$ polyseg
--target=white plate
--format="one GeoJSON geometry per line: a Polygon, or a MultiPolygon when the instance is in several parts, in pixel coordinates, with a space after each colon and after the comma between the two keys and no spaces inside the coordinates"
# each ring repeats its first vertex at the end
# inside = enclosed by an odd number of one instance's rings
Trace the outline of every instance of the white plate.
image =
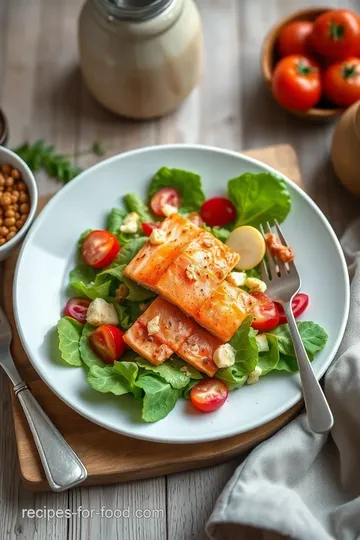
{"type": "MultiPolygon", "coordinates": [[[[17,325],[23,345],[33,365],[41,377],[60,398],[76,411],[99,425],[129,436],[155,441],[181,443],[208,441],[227,437],[250,430],[275,418],[295,404],[301,397],[298,375],[272,374],[261,379],[259,383],[230,393],[227,403],[215,413],[205,414],[194,411],[186,400],[180,400],[173,411],[164,419],[154,424],[146,424],[141,420],[140,405],[130,396],[117,397],[96,392],[87,384],[84,369],[67,366],[53,360],[51,349],[56,323],[62,313],[67,297],[68,273],[75,264],[75,254],[78,237],[86,228],[103,228],[109,209],[120,204],[122,195],[134,191],[144,196],[151,177],[160,166],[176,167],[200,173],[207,197],[225,193],[227,180],[246,172],[276,171],[251,158],[236,153],[215,148],[196,146],[173,145],[147,148],[119,155],[92,167],[66,186],[51,200],[35,222],[23,246],[17,266],[14,285],[14,307],[17,325]]],[[[292,199],[292,210],[284,225],[284,231],[296,253],[296,261],[303,283],[302,290],[310,295],[311,302],[304,319],[315,321],[325,328],[329,335],[327,347],[314,359],[313,366],[318,378],[322,375],[332,360],[343,336],[349,310],[349,286],[346,265],[339,243],[327,220],[312,200],[286,178],[292,199]]]]}

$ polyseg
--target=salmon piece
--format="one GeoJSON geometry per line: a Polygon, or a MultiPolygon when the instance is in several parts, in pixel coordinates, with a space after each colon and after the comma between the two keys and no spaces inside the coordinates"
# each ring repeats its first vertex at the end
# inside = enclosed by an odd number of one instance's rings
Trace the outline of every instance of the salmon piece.
{"type": "Polygon", "coordinates": [[[229,341],[241,324],[245,318],[251,311],[256,301],[253,297],[246,292],[232,285],[225,280],[213,290],[208,299],[204,302],[195,318],[203,327],[223,341],[229,341]]]}
{"type": "Polygon", "coordinates": [[[189,258],[201,268],[204,272],[214,278],[219,284],[223,281],[229,273],[236,265],[240,259],[239,254],[235,252],[208,232],[203,231],[183,250],[183,255],[189,258]]]}
{"type": "Polygon", "coordinates": [[[217,285],[216,279],[208,273],[206,273],[189,258],[185,255],[181,255],[173,262],[160,279],[157,284],[156,289],[159,294],[177,306],[188,315],[195,316],[198,312],[201,306],[209,296],[213,290],[217,285]]]}
{"type": "Polygon", "coordinates": [[[165,242],[159,245],[152,245],[149,239],[135,257],[124,269],[124,275],[129,278],[137,282],[141,285],[156,291],[156,284],[164,272],[177,258],[185,247],[197,236],[201,233],[201,229],[192,224],[190,221],[178,214],[173,214],[163,221],[160,228],[165,232],[166,236],[165,242]]]}
{"type": "Polygon", "coordinates": [[[179,308],[158,296],[147,309],[138,319],[139,323],[146,327],[148,322],[158,315],[159,317],[159,331],[152,335],[158,340],[158,341],[167,345],[174,351],[176,352],[182,344],[198,327],[194,320],[185,315],[179,308]]]}
{"type": "Polygon", "coordinates": [[[214,353],[217,348],[222,345],[221,341],[202,328],[198,327],[195,332],[188,337],[177,352],[180,357],[200,371],[205,372],[207,375],[212,376],[217,372],[217,367],[213,360],[214,353]]]}
{"type": "Polygon", "coordinates": [[[137,321],[136,321],[130,329],[124,334],[123,339],[133,350],[153,364],[157,365],[161,364],[173,354],[173,350],[165,344],[162,343],[152,336],[148,336],[146,327],[137,321]]]}

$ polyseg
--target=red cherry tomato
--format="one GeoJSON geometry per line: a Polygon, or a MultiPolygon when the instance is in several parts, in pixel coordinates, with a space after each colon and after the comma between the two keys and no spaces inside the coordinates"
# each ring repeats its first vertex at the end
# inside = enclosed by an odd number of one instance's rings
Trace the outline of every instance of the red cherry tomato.
{"type": "Polygon", "coordinates": [[[154,194],[150,202],[151,209],[155,215],[163,217],[164,216],[163,209],[166,204],[176,207],[178,209],[180,206],[181,201],[179,193],[175,189],[168,187],[164,187],[166,188],[162,188],[154,194]]]}
{"type": "Polygon", "coordinates": [[[207,225],[212,227],[215,226],[223,226],[235,220],[236,216],[236,209],[232,202],[229,199],[221,197],[214,197],[204,202],[201,208],[200,213],[202,218],[207,225]]]}
{"type": "Polygon", "coordinates": [[[220,408],[225,402],[228,396],[228,389],[225,383],[215,378],[205,379],[196,384],[191,390],[190,395],[191,402],[195,407],[203,412],[211,412],[220,408]]]}
{"type": "Polygon", "coordinates": [[[256,330],[263,332],[268,331],[276,327],[279,323],[279,313],[276,304],[272,301],[270,297],[263,293],[259,292],[250,293],[257,301],[253,309],[254,318],[252,323],[252,327],[256,330]]]}
{"type": "Polygon", "coordinates": [[[94,230],[84,240],[82,248],[82,255],[86,264],[95,268],[102,268],[108,266],[116,257],[120,250],[120,245],[115,235],[107,231],[101,230],[94,230]]]}
{"type": "MultiPolygon", "coordinates": [[[[295,297],[292,302],[292,309],[295,317],[299,316],[304,312],[307,307],[309,303],[309,299],[308,295],[303,293],[298,293],[295,297]]],[[[279,313],[279,324],[281,325],[287,323],[287,321],[284,310],[281,304],[276,303],[277,308],[279,313]]]]}
{"type": "Polygon", "coordinates": [[[348,107],[360,99],[360,58],[348,58],[347,60],[331,64],[326,70],[323,77],[324,93],[329,100],[341,107],[348,107]]]}
{"type": "Polygon", "coordinates": [[[343,60],[351,56],[359,56],[360,52],[360,19],[357,14],[349,10],[338,9],[325,12],[315,20],[312,36],[312,45],[316,51],[325,57],[334,60],[343,60]]]}
{"type": "Polygon", "coordinates": [[[97,355],[106,363],[112,363],[119,359],[124,353],[126,346],[123,337],[123,332],[118,327],[111,325],[103,325],[99,327],[91,334],[89,339],[91,346],[97,355]]]}
{"type": "Polygon", "coordinates": [[[277,102],[284,107],[291,110],[306,110],[315,106],[321,98],[321,87],[320,72],[319,68],[315,62],[309,58],[299,55],[291,55],[280,60],[277,64],[274,70],[272,80],[272,93],[277,102]]]}
{"type": "Polygon", "coordinates": [[[160,222],[150,222],[146,223],[142,223],[142,227],[143,231],[146,236],[150,236],[153,230],[159,228],[161,224],[160,222]]]}
{"type": "Polygon", "coordinates": [[[85,323],[87,314],[88,308],[91,302],[88,298],[82,297],[73,297],[67,301],[64,311],[64,315],[72,318],[76,320],[81,323],[85,323]]]}
{"type": "Polygon", "coordinates": [[[307,21],[295,21],[284,26],[280,31],[277,40],[277,50],[280,57],[283,57],[295,54],[299,54],[307,56],[312,54],[311,45],[311,36],[314,24],[313,22],[307,21]]]}
{"type": "Polygon", "coordinates": [[[201,217],[197,212],[193,212],[188,215],[188,219],[195,225],[199,227],[202,227],[204,223],[204,222],[201,217]]]}

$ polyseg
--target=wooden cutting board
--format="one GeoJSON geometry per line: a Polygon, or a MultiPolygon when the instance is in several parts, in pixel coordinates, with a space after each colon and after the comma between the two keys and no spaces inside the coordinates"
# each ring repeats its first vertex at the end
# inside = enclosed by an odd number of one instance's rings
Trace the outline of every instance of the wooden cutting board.
{"type": "MultiPolygon", "coordinates": [[[[13,329],[12,355],[22,377],[29,385],[34,395],[48,415],[84,463],[88,471],[88,477],[84,485],[109,484],[157,476],[211,465],[228,459],[255,446],[260,442],[269,437],[292,419],[303,406],[300,402],[278,418],[254,430],[224,440],[198,444],[171,444],[155,443],[129,438],[104,429],[80,416],[54,395],[40,378],[28,359],[23,349],[15,327],[12,304],[12,283],[18,251],[4,263],[4,308],[13,329]]],[[[11,391],[14,424],[22,479],[26,488],[33,491],[45,491],[49,489],[27,421],[17,400],[11,391]]],[[[302,181],[294,149],[286,144],[277,146],[247,151],[246,154],[266,163],[285,174],[302,188],[302,181]]],[[[39,210],[45,205],[49,197],[41,197],[39,204],[39,210]]]]}

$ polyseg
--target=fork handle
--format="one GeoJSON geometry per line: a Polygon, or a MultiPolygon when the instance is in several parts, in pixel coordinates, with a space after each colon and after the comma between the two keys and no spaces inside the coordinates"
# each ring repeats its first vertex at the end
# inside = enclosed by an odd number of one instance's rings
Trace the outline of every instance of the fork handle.
{"type": "Polygon", "coordinates": [[[59,492],[70,488],[85,480],[87,476],[87,470],[83,464],[42,409],[24,382],[14,385],[14,391],[17,396],[27,418],[47,479],[52,490],[59,492]]]}
{"type": "Polygon", "coordinates": [[[306,410],[308,416],[309,424],[312,430],[317,433],[324,433],[328,431],[332,428],[334,422],[332,413],[321,387],[314,373],[299,332],[292,309],[291,302],[285,303],[283,307],[287,318],[297,360],[298,364],[306,410]]]}

